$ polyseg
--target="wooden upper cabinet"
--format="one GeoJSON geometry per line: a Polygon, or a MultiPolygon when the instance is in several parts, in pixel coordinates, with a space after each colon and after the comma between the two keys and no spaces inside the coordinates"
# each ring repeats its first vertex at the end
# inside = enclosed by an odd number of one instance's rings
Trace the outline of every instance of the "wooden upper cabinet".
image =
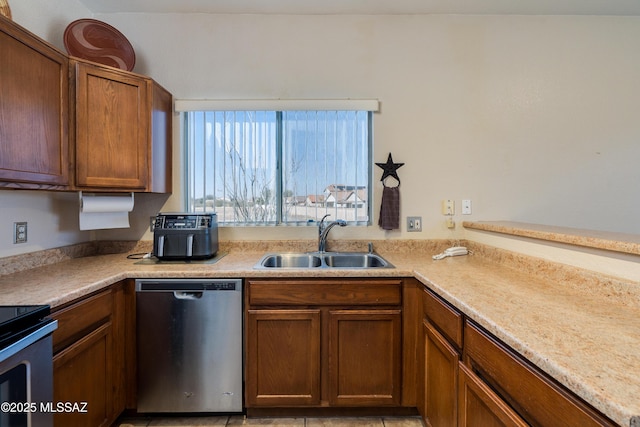
{"type": "Polygon", "coordinates": [[[172,96],[150,78],[110,67],[73,59],[72,63],[75,107],[74,123],[75,157],[75,188],[80,189],[144,191],[171,193],[171,144],[172,96]]]}
{"type": "Polygon", "coordinates": [[[0,186],[22,188],[49,188],[66,189],[69,183],[68,158],[69,145],[68,130],[69,93],[68,86],[68,58],[55,48],[11,21],[0,16],[0,186]]]}
{"type": "Polygon", "coordinates": [[[148,109],[149,89],[148,79],[113,69],[73,60],[75,79],[75,152],[76,187],[87,188],[145,190],[148,182],[148,167],[149,147],[147,140],[150,123],[150,113],[148,109]]]}
{"type": "Polygon", "coordinates": [[[173,129],[172,125],[173,115],[173,97],[171,93],[154,81],[152,81],[151,121],[150,148],[151,148],[150,159],[151,164],[150,171],[150,182],[148,186],[148,191],[156,193],[172,193],[172,135],[173,129]]]}
{"type": "Polygon", "coordinates": [[[49,44],[13,22],[0,16],[0,187],[68,190],[127,191],[172,193],[172,95],[150,78],[104,65],[69,57],[49,44]]]}

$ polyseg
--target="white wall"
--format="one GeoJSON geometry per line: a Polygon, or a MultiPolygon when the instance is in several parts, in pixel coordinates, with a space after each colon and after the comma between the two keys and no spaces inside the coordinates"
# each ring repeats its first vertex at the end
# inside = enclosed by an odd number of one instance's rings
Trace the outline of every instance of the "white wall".
{"type": "Polygon", "coordinates": [[[91,12],[81,3],[77,0],[57,0],[53,1],[41,0],[21,0],[13,1],[9,0],[13,21],[19,24],[33,33],[47,41],[63,51],[64,51],[63,34],[66,27],[69,23],[77,19],[91,17],[91,12]]]}
{"type": "MultiPolygon", "coordinates": [[[[473,199],[473,215],[462,217],[457,209],[456,220],[515,220],[640,234],[638,184],[640,180],[640,121],[635,117],[640,109],[640,17],[449,16],[445,15],[403,16],[333,16],[162,14],[106,14],[93,16],[114,25],[128,37],[137,52],[137,72],[151,75],[178,98],[379,98],[382,111],[375,116],[375,162],[385,161],[391,151],[395,161],[406,163],[398,172],[402,179],[401,198],[402,231],[384,232],[375,226],[364,229],[348,228],[336,230],[335,237],[364,238],[440,238],[463,235],[461,227],[447,231],[439,205],[442,198],[473,199]],[[404,216],[423,216],[423,233],[405,233],[404,216]]],[[[298,228],[288,229],[223,229],[222,238],[265,239],[315,236],[315,230],[298,228]]],[[[97,238],[140,236],[159,200],[154,199],[138,212],[137,228],[129,232],[99,232],[97,238]]],[[[182,199],[179,169],[175,169],[175,192],[162,210],[180,210],[182,199]]],[[[376,219],[381,192],[380,168],[374,168],[376,219]]],[[[66,23],[54,18],[55,28],[43,31],[47,36],[61,35],[66,23]]],[[[180,121],[175,118],[175,142],[180,140],[180,121]]],[[[14,199],[0,192],[1,204],[14,199]]],[[[48,5],[45,0],[29,0],[29,4],[48,5]]],[[[14,19],[19,22],[19,15],[13,1],[14,19]]],[[[177,144],[173,153],[181,155],[177,144]]]]}
{"type": "MultiPolygon", "coordinates": [[[[381,112],[375,116],[375,161],[385,161],[389,152],[404,165],[398,172],[402,179],[402,216],[423,215],[424,233],[382,232],[376,226],[366,230],[339,230],[348,236],[426,238],[451,236],[438,209],[442,198],[473,199],[473,215],[455,219],[514,220],[615,231],[640,233],[639,167],[640,141],[640,17],[442,16],[290,16],[165,14],[161,15],[112,14],[97,16],[122,30],[134,44],[138,58],[137,70],[152,75],[179,98],[272,98],[375,97],[381,100],[381,112]]],[[[376,177],[376,215],[382,190],[376,177]]],[[[241,238],[244,233],[235,229],[232,234],[241,238]]],[[[280,235],[266,231],[261,236],[280,235]]],[[[382,170],[374,168],[377,177],[382,170]]]]}

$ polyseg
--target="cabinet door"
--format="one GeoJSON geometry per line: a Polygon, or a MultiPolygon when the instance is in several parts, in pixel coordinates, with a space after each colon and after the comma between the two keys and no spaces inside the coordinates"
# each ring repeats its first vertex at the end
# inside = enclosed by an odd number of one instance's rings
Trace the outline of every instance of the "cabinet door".
{"type": "Polygon", "coordinates": [[[434,427],[448,427],[457,425],[458,373],[458,363],[461,356],[430,323],[425,321],[423,324],[425,344],[425,400],[424,405],[427,425],[434,427]]]}
{"type": "Polygon", "coordinates": [[[68,402],[82,405],[86,403],[86,412],[68,411],[55,412],[54,417],[54,425],[62,427],[83,426],[109,426],[117,414],[112,414],[113,402],[113,362],[112,326],[110,322],[98,328],[54,357],[54,402],[68,402]]]}
{"type": "Polygon", "coordinates": [[[318,405],[320,401],[320,352],[321,332],[320,321],[321,317],[320,310],[313,309],[309,310],[249,310],[247,316],[246,371],[246,403],[247,407],[258,406],[318,405]]]}
{"type": "Polygon", "coordinates": [[[524,421],[480,379],[464,365],[460,362],[459,367],[459,427],[525,427],[529,425],[524,421]]]}
{"type": "Polygon", "coordinates": [[[152,90],[153,96],[150,127],[151,153],[150,182],[148,186],[148,191],[156,193],[172,193],[172,139],[173,129],[172,125],[173,115],[173,97],[171,93],[155,82],[153,82],[152,90]]]}
{"type": "Polygon", "coordinates": [[[120,72],[88,63],[75,62],[76,104],[75,118],[76,122],[75,149],[76,187],[83,188],[145,190],[148,182],[149,135],[150,117],[150,80],[135,74],[120,72]]]}
{"type": "Polygon", "coordinates": [[[58,321],[58,328],[53,334],[54,368],[54,402],[87,402],[88,413],[56,413],[54,419],[56,426],[89,426],[108,425],[116,419],[125,408],[126,388],[129,383],[134,383],[135,377],[127,365],[125,355],[131,354],[130,349],[136,347],[125,342],[125,336],[132,334],[134,322],[125,318],[125,304],[131,304],[133,297],[132,292],[127,293],[125,289],[133,289],[133,281],[116,283],[109,289],[83,299],[52,313],[51,317],[58,321]]]}
{"type": "Polygon", "coordinates": [[[68,60],[66,56],[9,20],[0,19],[0,181],[8,182],[7,186],[37,188],[65,188],[68,184],[69,167],[68,162],[68,123],[69,113],[68,60]]]}
{"type": "Polygon", "coordinates": [[[331,310],[329,314],[329,401],[331,405],[353,406],[399,405],[401,385],[401,310],[331,310]]]}

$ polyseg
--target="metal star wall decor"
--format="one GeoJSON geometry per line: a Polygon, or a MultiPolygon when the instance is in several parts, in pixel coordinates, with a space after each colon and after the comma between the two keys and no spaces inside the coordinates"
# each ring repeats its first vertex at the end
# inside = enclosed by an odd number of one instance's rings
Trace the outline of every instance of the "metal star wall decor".
{"type": "Polygon", "coordinates": [[[381,180],[382,182],[386,178],[390,176],[396,179],[400,183],[399,177],[397,173],[397,169],[404,165],[404,163],[394,163],[392,158],[392,154],[390,152],[386,163],[376,163],[376,165],[384,170],[381,180]]]}

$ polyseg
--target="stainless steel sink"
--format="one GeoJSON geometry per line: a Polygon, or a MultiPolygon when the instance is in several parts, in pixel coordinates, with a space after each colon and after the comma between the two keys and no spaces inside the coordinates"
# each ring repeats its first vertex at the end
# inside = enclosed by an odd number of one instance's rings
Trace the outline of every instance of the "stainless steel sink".
{"type": "Polygon", "coordinates": [[[362,253],[332,253],[324,256],[323,260],[328,267],[341,268],[381,268],[388,267],[389,263],[383,258],[376,254],[362,253]]]}
{"type": "Polygon", "coordinates": [[[395,268],[392,264],[376,253],[344,252],[312,252],[310,253],[277,253],[267,254],[253,267],[257,269],[286,268],[328,268],[361,269],[384,268],[395,268]]]}
{"type": "Polygon", "coordinates": [[[258,265],[262,267],[271,268],[312,268],[321,266],[321,258],[315,255],[298,253],[284,253],[282,254],[269,254],[263,257],[258,265]]]}

